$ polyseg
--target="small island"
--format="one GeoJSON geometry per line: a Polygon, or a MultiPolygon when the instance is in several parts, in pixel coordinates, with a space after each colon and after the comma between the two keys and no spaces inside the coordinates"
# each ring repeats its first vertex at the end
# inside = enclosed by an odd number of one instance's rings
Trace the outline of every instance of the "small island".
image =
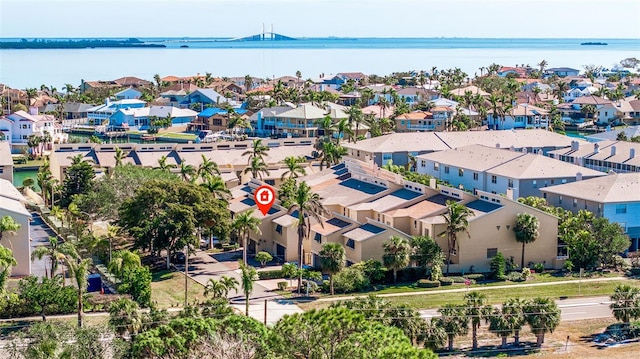
{"type": "Polygon", "coordinates": [[[597,45],[601,46],[608,45],[608,43],[602,42],[584,42],[579,45],[597,45]]]}
{"type": "Polygon", "coordinates": [[[165,48],[167,45],[159,44],[149,44],[134,38],[130,38],[125,40],[113,40],[91,39],[69,40],[60,40],[34,39],[30,41],[26,39],[22,39],[19,41],[6,41],[0,42],[0,49],[72,49],[95,48],[165,48]]]}

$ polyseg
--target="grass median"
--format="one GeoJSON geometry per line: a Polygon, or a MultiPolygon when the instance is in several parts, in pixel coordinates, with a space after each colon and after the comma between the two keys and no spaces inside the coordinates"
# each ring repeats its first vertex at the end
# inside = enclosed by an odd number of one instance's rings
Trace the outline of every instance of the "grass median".
{"type": "MultiPolygon", "coordinates": [[[[185,280],[184,273],[167,270],[152,273],[153,274],[151,286],[152,294],[151,298],[152,302],[156,303],[159,308],[182,307],[184,304],[184,290],[185,280]]],[[[193,279],[188,278],[188,303],[201,302],[205,300],[204,291],[204,286],[193,279]]]]}

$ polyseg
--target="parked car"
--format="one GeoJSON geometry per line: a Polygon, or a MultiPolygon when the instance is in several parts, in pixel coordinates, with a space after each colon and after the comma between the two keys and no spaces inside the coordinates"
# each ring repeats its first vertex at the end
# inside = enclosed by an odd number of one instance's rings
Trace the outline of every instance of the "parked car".
{"type": "Polygon", "coordinates": [[[182,252],[176,252],[171,255],[171,262],[174,262],[172,263],[177,264],[184,263],[186,258],[185,254],[182,252]]]}

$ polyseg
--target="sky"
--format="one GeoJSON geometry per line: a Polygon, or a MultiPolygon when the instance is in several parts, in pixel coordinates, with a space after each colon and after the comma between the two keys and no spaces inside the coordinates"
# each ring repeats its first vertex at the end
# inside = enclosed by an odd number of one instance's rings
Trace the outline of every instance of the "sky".
{"type": "Polygon", "coordinates": [[[260,33],[264,22],[268,30],[273,23],[274,32],[294,37],[439,37],[538,38],[640,38],[640,1],[633,0],[419,0],[127,0],[0,0],[0,37],[201,37],[239,37],[260,33]]]}

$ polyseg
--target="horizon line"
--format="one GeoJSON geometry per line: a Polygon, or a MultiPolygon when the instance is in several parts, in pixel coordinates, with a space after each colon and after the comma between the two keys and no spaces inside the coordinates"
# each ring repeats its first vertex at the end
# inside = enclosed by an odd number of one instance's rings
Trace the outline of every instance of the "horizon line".
{"type": "MultiPolygon", "coordinates": [[[[555,40],[594,39],[625,40],[640,40],[640,36],[636,38],[632,37],[477,37],[455,36],[412,36],[408,37],[402,36],[345,36],[328,35],[324,36],[305,36],[293,37],[296,39],[551,39],[555,40]]],[[[237,36],[130,36],[88,36],[84,37],[68,36],[47,37],[33,36],[0,36],[0,39],[111,39],[118,38],[127,39],[131,38],[142,39],[148,38],[177,39],[230,39],[239,37],[237,36]]]]}

